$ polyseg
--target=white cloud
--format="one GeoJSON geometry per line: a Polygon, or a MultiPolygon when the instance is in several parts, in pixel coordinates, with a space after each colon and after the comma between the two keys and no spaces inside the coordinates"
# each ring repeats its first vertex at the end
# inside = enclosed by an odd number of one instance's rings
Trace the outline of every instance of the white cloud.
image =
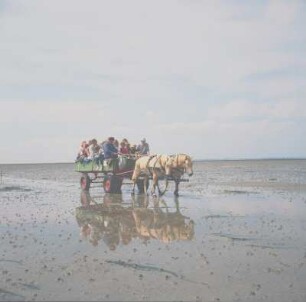
{"type": "Polygon", "coordinates": [[[100,121],[107,118],[107,106],[105,103],[93,101],[87,101],[86,103],[78,101],[67,101],[63,102],[54,100],[56,101],[3,101],[0,103],[3,110],[0,111],[0,124],[14,124],[14,122],[21,122],[25,124],[30,123],[53,123],[66,124],[64,123],[81,124],[93,121],[100,121]]]}
{"type": "Polygon", "coordinates": [[[293,100],[287,100],[264,102],[266,103],[242,100],[237,100],[218,105],[213,106],[208,110],[207,117],[209,119],[215,119],[219,121],[226,120],[234,120],[238,118],[251,119],[251,118],[270,119],[280,118],[289,119],[302,118],[306,118],[306,103],[293,100]]]}
{"type": "MultiPolygon", "coordinates": [[[[174,152],[188,148],[196,157],[215,156],[227,157],[243,155],[252,156],[268,153],[283,154],[283,142],[281,131],[301,142],[299,127],[305,117],[305,79],[303,71],[298,78],[286,72],[296,66],[305,71],[306,59],[296,47],[305,37],[304,25],[305,14],[301,8],[302,1],[276,1],[235,3],[226,1],[94,1],[87,2],[75,0],[55,1],[29,1],[8,2],[2,9],[0,23],[1,51],[0,62],[0,124],[7,128],[17,123],[18,129],[12,128],[10,132],[20,134],[24,145],[37,144],[41,140],[47,144],[58,137],[63,143],[68,135],[69,142],[74,145],[84,138],[97,137],[101,139],[108,135],[125,136],[137,143],[141,137],[147,137],[156,152],[174,152]],[[273,75],[273,70],[284,70],[282,77],[273,75]],[[238,150],[236,145],[244,139],[245,145],[238,150]],[[285,51],[288,46],[295,46],[289,51],[285,51]],[[266,73],[270,76],[259,78],[266,73]]],[[[295,149],[284,153],[302,154],[303,145],[290,143],[295,149]]],[[[26,158],[24,154],[18,153],[16,159],[26,158]]],[[[54,158],[61,158],[61,154],[54,154],[54,158]]],[[[7,137],[7,133],[2,129],[1,134],[7,137]]],[[[32,154],[35,159],[40,155],[32,154]]]]}

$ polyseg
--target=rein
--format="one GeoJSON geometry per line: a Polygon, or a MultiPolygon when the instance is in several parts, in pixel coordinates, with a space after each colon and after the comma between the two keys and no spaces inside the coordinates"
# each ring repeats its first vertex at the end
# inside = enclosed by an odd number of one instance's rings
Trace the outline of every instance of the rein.
{"type": "MultiPolygon", "coordinates": [[[[157,155],[154,155],[150,156],[150,157],[147,162],[146,168],[149,172],[152,177],[153,175],[153,174],[149,166],[150,161],[155,157],[157,157],[157,155]]],[[[153,169],[154,169],[156,164],[158,160],[158,158],[157,158],[154,165],[153,169]]]]}
{"type": "Polygon", "coordinates": [[[148,160],[147,163],[146,168],[148,168],[150,162],[153,158],[157,156],[158,155],[151,155],[148,160]]]}

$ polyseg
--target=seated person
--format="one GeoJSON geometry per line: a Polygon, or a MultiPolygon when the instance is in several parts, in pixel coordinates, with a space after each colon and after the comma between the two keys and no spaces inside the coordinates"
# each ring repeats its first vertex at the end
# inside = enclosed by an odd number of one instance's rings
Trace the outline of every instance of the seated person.
{"type": "Polygon", "coordinates": [[[114,145],[114,141],[115,141],[114,137],[109,137],[106,143],[103,144],[104,157],[105,159],[116,158],[118,157],[118,151],[116,147],[114,145]]]}
{"type": "Polygon", "coordinates": [[[119,148],[119,142],[116,138],[113,143],[113,144],[118,151],[119,148]]]}
{"type": "Polygon", "coordinates": [[[80,161],[83,160],[89,156],[89,145],[86,141],[82,141],[80,146],[79,151],[77,155],[76,161],[80,161]]]}
{"type": "Polygon", "coordinates": [[[140,155],[149,155],[150,150],[149,149],[149,144],[147,143],[145,138],[144,137],[141,141],[141,143],[142,144],[138,145],[137,150],[138,151],[140,155]]]}
{"type": "Polygon", "coordinates": [[[100,153],[100,146],[98,144],[96,139],[92,139],[91,142],[91,143],[89,147],[89,156],[87,156],[91,159],[99,159],[100,153]]]}
{"type": "Polygon", "coordinates": [[[131,154],[135,155],[137,151],[137,147],[138,146],[134,145],[130,147],[130,154],[131,154]]]}
{"type": "Polygon", "coordinates": [[[120,151],[119,149],[120,154],[129,154],[129,150],[125,142],[123,140],[120,144],[120,151]]]}
{"type": "Polygon", "coordinates": [[[101,144],[100,143],[99,157],[100,161],[103,161],[105,159],[104,154],[104,152],[101,144]]]}

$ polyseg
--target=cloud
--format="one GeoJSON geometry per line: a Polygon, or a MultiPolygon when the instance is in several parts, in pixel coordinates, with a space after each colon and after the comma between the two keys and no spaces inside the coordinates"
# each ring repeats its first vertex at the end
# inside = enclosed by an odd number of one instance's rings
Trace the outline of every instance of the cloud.
{"type": "MultiPolygon", "coordinates": [[[[107,136],[127,137],[137,143],[141,137],[145,137],[151,142],[153,152],[175,152],[179,150],[189,151],[198,157],[261,156],[265,154],[305,154],[303,143],[294,143],[293,138],[301,142],[305,116],[305,76],[306,58],[302,47],[305,43],[305,3],[301,1],[219,1],[103,1],[93,0],[87,3],[78,0],[52,1],[29,1],[1,2],[0,34],[1,38],[0,55],[0,123],[3,127],[0,132],[9,142],[13,142],[12,136],[19,136],[24,145],[28,146],[27,154],[15,154],[16,159],[38,159],[40,154],[31,154],[29,142],[37,145],[40,139],[47,144],[58,137],[63,144],[68,136],[69,142],[75,146],[83,139],[95,137],[102,139],[107,136]],[[281,130],[292,140],[282,139],[281,130]],[[243,141],[245,146],[236,148],[243,141]],[[290,150],[284,144],[292,146],[290,150]]],[[[53,158],[62,158],[58,153],[53,158]]]]}
{"type": "Polygon", "coordinates": [[[306,107],[305,102],[300,102],[293,100],[262,102],[263,103],[258,102],[242,100],[236,100],[238,101],[233,101],[211,107],[207,114],[207,118],[220,121],[225,120],[232,120],[247,119],[251,120],[252,118],[265,119],[285,119],[306,118],[306,107]]]}
{"type": "Polygon", "coordinates": [[[101,102],[91,101],[87,101],[86,103],[78,101],[66,101],[64,102],[48,101],[41,102],[37,101],[2,101],[1,106],[6,109],[0,111],[0,124],[12,124],[22,122],[23,124],[32,123],[56,123],[63,124],[68,123],[79,124],[85,123],[87,119],[102,120],[107,117],[107,105],[101,102]]]}

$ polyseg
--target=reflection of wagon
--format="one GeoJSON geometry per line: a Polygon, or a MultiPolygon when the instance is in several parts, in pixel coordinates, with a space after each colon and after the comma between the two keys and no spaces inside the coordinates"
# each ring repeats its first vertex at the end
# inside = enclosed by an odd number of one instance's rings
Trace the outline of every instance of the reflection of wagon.
{"type": "MultiPolygon", "coordinates": [[[[136,158],[131,156],[120,156],[116,159],[98,160],[93,160],[88,162],[84,161],[79,161],[75,163],[75,171],[82,173],[80,180],[81,188],[87,191],[90,187],[91,183],[102,183],[105,193],[120,193],[122,184],[124,179],[131,179],[133,172],[135,166],[136,158]]],[[[137,182],[138,191],[143,192],[143,179],[139,179],[137,182]]]]}

